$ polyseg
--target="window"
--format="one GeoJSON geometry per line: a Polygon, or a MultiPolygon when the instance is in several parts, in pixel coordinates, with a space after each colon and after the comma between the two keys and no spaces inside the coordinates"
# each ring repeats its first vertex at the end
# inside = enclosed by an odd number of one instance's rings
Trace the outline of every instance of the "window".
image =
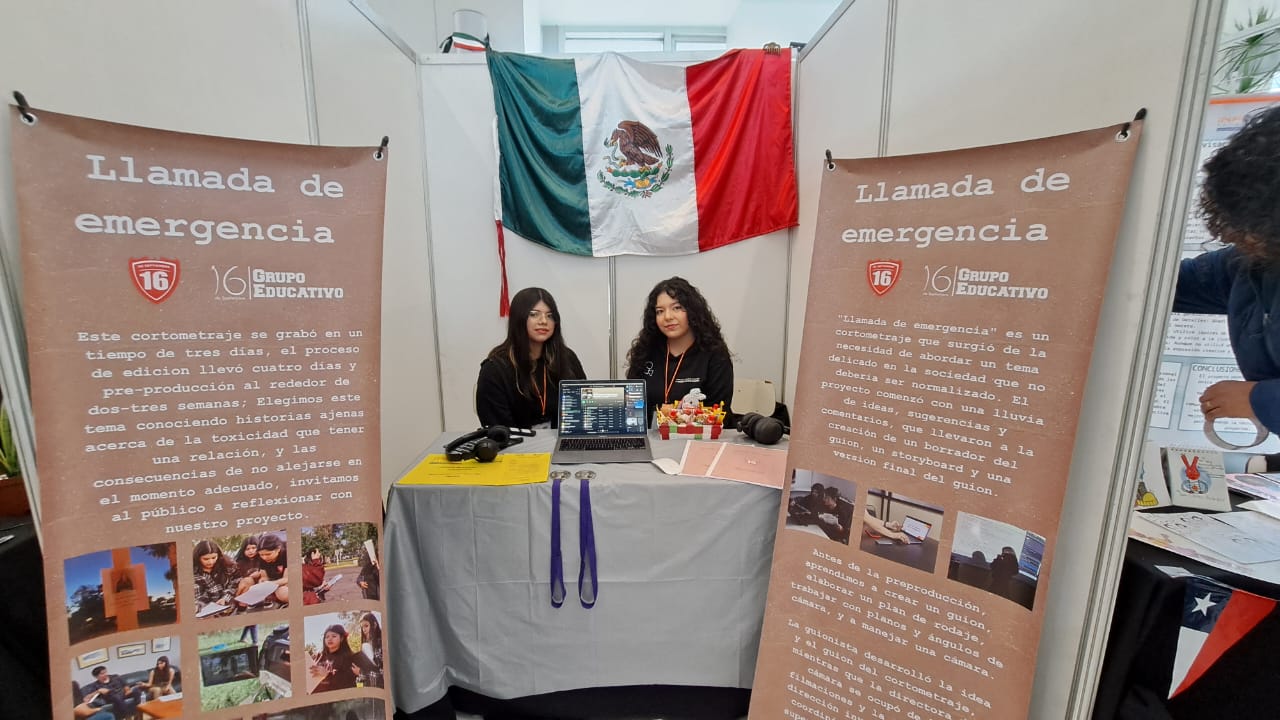
{"type": "Polygon", "coordinates": [[[647,29],[573,28],[559,28],[559,33],[544,33],[544,37],[553,36],[558,39],[558,48],[548,48],[547,51],[568,54],[593,53],[609,51],[624,53],[663,52],[720,52],[728,49],[725,28],[651,28],[647,29]]]}
{"type": "Polygon", "coordinates": [[[725,35],[722,33],[718,35],[707,34],[677,33],[672,35],[672,45],[671,50],[676,52],[699,51],[704,51],[722,52],[728,49],[725,35]]]}

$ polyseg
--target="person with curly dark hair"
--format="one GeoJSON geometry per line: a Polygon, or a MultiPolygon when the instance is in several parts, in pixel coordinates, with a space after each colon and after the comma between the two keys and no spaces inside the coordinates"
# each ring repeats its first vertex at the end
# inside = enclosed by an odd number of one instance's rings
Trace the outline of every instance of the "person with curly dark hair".
{"type": "Polygon", "coordinates": [[[242,576],[249,577],[261,571],[261,564],[257,554],[260,540],[258,535],[252,534],[245,536],[234,558],[239,568],[242,576]]]}
{"type": "Polygon", "coordinates": [[[279,606],[288,606],[289,596],[287,569],[287,546],[286,539],[279,534],[268,532],[262,534],[259,539],[258,554],[260,565],[264,573],[263,581],[274,582],[277,586],[274,592],[268,597],[269,601],[279,606]]]}
{"type": "Polygon", "coordinates": [[[720,402],[726,413],[726,426],[732,427],[730,404],[734,388],[734,372],[731,354],[724,339],[720,325],[701,292],[684,278],[676,276],[659,282],[649,294],[643,316],[642,328],[632,343],[627,358],[627,379],[644,379],[650,408],[680,400],[694,388],[706,396],[702,401],[707,407],[720,402]]]}
{"type": "Polygon", "coordinates": [[[511,300],[506,339],[491,350],[481,364],[476,388],[475,407],[482,427],[497,425],[526,428],[549,426],[558,417],[559,381],[569,379],[585,379],[585,372],[575,353],[565,344],[556,301],[547,290],[536,287],[521,289],[511,300]]]}
{"type": "Polygon", "coordinates": [[[1228,247],[1181,261],[1173,310],[1177,312],[1226,314],[1230,340],[1243,380],[1218,382],[1208,387],[1199,398],[1205,419],[1236,418],[1254,419],[1272,432],[1280,432],[1280,323],[1271,317],[1280,318],[1280,106],[1258,113],[1206,162],[1199,204],[1210,234],[1228,247]]]}

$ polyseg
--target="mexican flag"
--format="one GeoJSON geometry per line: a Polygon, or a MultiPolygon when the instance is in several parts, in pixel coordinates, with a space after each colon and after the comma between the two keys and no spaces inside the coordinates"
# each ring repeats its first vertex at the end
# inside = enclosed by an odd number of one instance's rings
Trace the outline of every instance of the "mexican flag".
{"type": "Polygon", "coordinates": [[[499,233],[503,227],[537,243],[562,252],[588,256],[692,254],[796,225],[798,213],[791,122],[791,54],[785,50],[734,50],[714,60],[685,67],[640,62],[612,53],[565,60],[491,51],[487,53],[497,116],[499,233]]]}

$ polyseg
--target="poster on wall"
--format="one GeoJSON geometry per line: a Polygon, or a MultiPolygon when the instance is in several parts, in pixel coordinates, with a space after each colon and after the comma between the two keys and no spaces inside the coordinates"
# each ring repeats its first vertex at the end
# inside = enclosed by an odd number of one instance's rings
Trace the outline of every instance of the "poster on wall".
{"type": "Polygon", "coordinates": [[[912,156],[828,162],[823,174],[784,498],[749,718],[1026,718],[1071,456],[1098,318],[1142,122],[1135,123],[1013,144],[912,156]]]}
{"type": "Polygon", "coordinates": [[[391,716],[382,641],[379,401],[381,245],[386,175],[386,149],[299,146],[184,134],[32,110],[14,113],[11,138],[23,257],[23,300],[40,478],[54,716],[83,718],[103,710],[117,717],[305,718],[322,709],[336,717],[385,718],[391,716]]]}
{"type": "MultiPolygon", "coordinates": [[[[1226,316],[1174,313],[1170,317],[1163,344],[1161,362],[1147,440],[1163,445],[1193,445],[1203,448],[1213,448],[1215,444],[1205,435],[1205,420],[1198,401],[1200,396],[1211,384],[1224,380],[1242,380],[1229,339],[1226,316]]],[[[1181,258],[1188,258],[1225,247],[1211,236],[1200,213],[1199,200],[1204,163],[1238,131],[1251,116],[1280,102],[1280,95],[1263,95],[1218,97],[1211,99],[1205,117],[1192,192],[1184,225],[1181,258]]],[[[1230,445],[1247,446],[1257,442],[1258,428],[1250,421],[1238,418],[1223,418],[1213,425],[1219,439],[1230,445]]],[[[1272,453],[1280,451],[1280,440],[1273,435],[1246,450],[1250,453],[1272,453]]],[[[1244,459],[1228,458],[1228,471],[1242,472],[1244,459]]]]}

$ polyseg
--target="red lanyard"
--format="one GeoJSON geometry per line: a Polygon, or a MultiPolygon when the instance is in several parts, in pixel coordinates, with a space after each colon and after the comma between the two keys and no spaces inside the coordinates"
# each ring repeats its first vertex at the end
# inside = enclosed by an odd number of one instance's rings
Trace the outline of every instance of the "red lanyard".
{"type": "Polygon", "coordinates": [[[546,415],[546,401],[547,379],[547,367],[544,361],[543,374],[543,384],[542,389],[540,392],[536,383],[536,379],[531,378],[534,391],[540,402],[541,413],[542,417],[546,415]]]}
{"type": "Polygon", "coordinates": [[[669,360],[670,354],[667,352],[666,360],[664,364],[664,382],[666,382],[663,399],[663,404],[670,402],[669,398],[669,394],[679,372],[685,353],[682,353],[677,363],[674,375],[671,375],[669,379],[667,374],[669,367],[669,360]]]}

